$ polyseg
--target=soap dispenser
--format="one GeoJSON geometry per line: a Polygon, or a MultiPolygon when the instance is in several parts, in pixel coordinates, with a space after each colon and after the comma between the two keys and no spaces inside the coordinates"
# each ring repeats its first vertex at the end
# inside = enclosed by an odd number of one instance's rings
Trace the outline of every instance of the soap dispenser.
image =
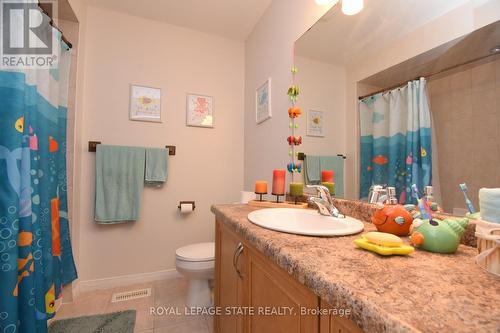
{"type": "Polygon", "coordinates": [[[390,205],[397,205],[398,203],[398,201],[396,197],[396,191],[395,187],[387,187],[387,201],[386,203],[390,205]]]}
{"type": "Polygon", "coordinates": [[[413,220],[413,218],[409,211],[403,206],[398,203],[396,196],[396,191],[394,187],[387,187],[387,194],[388,198],[385,204],[379,204],[371,219],[372,222],[376,227],[378,231],[389,233],[399,236],[405,236],[409,234],[409,230],[413,220]]]}
{"type": "Polygon", "coordinates": [[[428,204],[430,209],[435,212],[440,212],[442,211],[438,204],[436,203],[433,194],[434,196],[434,193],[433,186],[425,186],[424,191],[424,196],[428,204]]]}

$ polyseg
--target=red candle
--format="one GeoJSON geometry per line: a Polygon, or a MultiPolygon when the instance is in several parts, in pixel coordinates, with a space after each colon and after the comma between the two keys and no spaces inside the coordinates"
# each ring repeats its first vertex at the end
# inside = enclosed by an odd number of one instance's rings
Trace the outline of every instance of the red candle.
{"type": "Polygon", "coordinates": [[[286,171],[284,170],[274,170],[273,173],[273,181],[272,194],[275,195],[284,195],[285,193],[285,181],[286,171]]]}
{"type": "Polygon", "coordinates": [[[328,182],[333,183],[334,181],[334,171],[332,170],[322,170],[322,174],[321,179],[322,182],[328,182]]]}

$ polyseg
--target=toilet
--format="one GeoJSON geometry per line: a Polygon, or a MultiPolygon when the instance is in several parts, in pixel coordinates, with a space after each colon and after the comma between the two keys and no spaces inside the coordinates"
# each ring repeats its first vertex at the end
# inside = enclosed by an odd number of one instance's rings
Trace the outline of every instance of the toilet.
{"type": "Polygon", "coordinates": [[[215,246],[214,242],[192,244],[176,249],[176,268],[179,273],[186,277],[189,281],[187,300],[187,306],[192,307],[212,307],[212,299],[210,285],[210,280],[214,279],[215,246]]]}

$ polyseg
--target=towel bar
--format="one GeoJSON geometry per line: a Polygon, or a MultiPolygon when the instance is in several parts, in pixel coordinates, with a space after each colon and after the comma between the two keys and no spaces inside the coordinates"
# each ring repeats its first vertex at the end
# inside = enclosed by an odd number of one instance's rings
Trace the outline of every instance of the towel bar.
{"type": "MultiPolygon", "coordinates": [[[[305,159],[306,155],[305,153],[301,152],[299,152],[297,158],[299,159],[297,160],[303,161],[305,159]]],[[[347,157],[345,155],[341,154],[337,154],[338,157],[343,157],[341,158],[346,159],[347,157]]]]}
{"type": "MultiPolygon", "coordinates": [[[[88,144],[88,151],[91,152],[96,152],[96,146],[102,143],[99,141],[89,141],[88,144]]],[[[168,145],[164,147],[169,150],[169,155],[173,156],[176,155],[176,146],[170,146],[168,145]]]]}

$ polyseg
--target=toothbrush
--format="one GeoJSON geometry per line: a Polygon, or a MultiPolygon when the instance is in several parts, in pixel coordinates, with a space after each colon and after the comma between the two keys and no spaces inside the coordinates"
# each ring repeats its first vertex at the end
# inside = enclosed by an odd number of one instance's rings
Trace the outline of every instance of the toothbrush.
{"type": "Polygon", "coordinates": [[[429,220],[430,222],[432,219],[432,214],[428,205],[425,199],[420,198],[419,192],[416,184],[413,184],[411,187],[413,195],[417,201],[419,209],[421,213],[424,218],[429,220]]]}
{"type": "Polygon", "coordinates": [[[461,190],[465,198],[465,202],[469,211],[470,214],[475,214],[476,212],[476,211],[471,200],[469,198],[467,193],[468,189],[466,183],[461,183],[463,184],[459,184],[461,190]]]}

